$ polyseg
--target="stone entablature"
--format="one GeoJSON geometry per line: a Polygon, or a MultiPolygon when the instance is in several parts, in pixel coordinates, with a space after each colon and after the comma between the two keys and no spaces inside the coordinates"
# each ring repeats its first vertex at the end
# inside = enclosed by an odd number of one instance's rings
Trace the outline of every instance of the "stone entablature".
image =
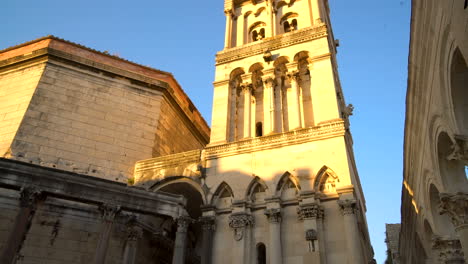
{"type": "Polygon", "coordinates": [[[135,168],[135,174],[137,174],[147,170],[154,170],[168,168],[175,166],[180,166],[181,164],[196,163],[200,162],[201,150],[193,150],[190,151],[169,155],[154,158],[140,161],[136,163],[135,168]]]}
{"type": "Polygon", "coordinates": [[[278,148],[278,147],[295,145],[318,140],[335,137],[344,136],[345,134],[345,122],[341,119],[334,120],[309,128],[295,130],[287,132],[238,141],[226,144],[212,146],[208,146],[205,150],[205,155],[206,159],[213,159],[222,157],[235,155],[268,149],[278,148]]]}
{"type": "Polygon", "coordinates": [[[320,24],[315,26],[302,29],[293,32],[287,33],[266,39],[262,41],[250,43],[239,47],[227,49],[220,52],[216,55],[216,65],[221,64],[264,53],[267,49],[271,51],[297,44],[311,41],[312,40],[328,36],[328,30],[326,24],[320,24]]]}

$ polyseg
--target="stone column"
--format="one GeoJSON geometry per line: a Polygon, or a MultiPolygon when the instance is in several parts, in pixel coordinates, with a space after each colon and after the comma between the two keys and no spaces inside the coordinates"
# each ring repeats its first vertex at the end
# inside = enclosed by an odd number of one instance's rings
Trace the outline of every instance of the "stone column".
{"type": "Polygon", "coordinates": [[[441,263],[450,264],[465,264],[464,258],[463,251],[459,240],[454,239],[440,238],[436,238],[433,242],[433,249],[438,252],[441,263]]]}
{"type": "Polygon", "coordinates": [[[127,238],[125,247],[124,251],[123,264],[132,264],[136,263],[136,257],[138,240],[142,238],[143,232],[142,228],[136,225],[136,222],[131,221],[131,222],[127,224],[127,238]]]}
{"type": "Polygon", "coordinates": [[[211,264],[212,256],[213,239],[213,235],[215,228],[215,217],[213,216],[202,216],[199,221],[201,222],[203,232],[202,249],[201,264],[211,264]]]}
{"type": "Polygon", "coordinates": [[[250,138],[251,136],[252,125],[251,110],[251,103],[252,97],[251,99],[252,84],[248,83],[242,83],[241,85],[244,95],[244,121],[243,134],[243,138],[250,138]]]}
{"type": "Polygon", "coordinates": [[[270,262],[268,263],[275,264],[282,264],[282,257],[281,234],[281,210],[282,209],[278,208],[265,209],[265,214],[268,218],[269,224],[269,234],[270,232],[269,248],[267,248],[267,253],[270,257],[270,262]]]}
{"type": "Polygon", "coordinates": [[[357,201],[353,199],[347,199],[343,200],[338,200],[338,203],[341,209],[344,219],[345,233],[348,252],[349,263],[364,263],[364,258],[362,254],[361,244],[361,240],[358,227],[356,214],[357,206],[357,201]]]}
{"type": "Polygon", "coordinates": [[[229,48],[231,44],[231,38],[232,38],[231,34],[232,22],[232,18],[233,14],[231,9],[225,9],[224,12],[226,16],[226,21],[225,40],[225,48],[229,48]]]}
{"type": "Polygon", "coordinates": [[[312,10],[313,24],[316,25],[322,23],[321,6],[321,0],[312,0],[313,3],[312,10]]]}
{"type": "Polygon", "coordinates": [[[298,210],[298,216],[299,220],[303,220],[304,227],[305,233],[305,238],[308,244],[307,249],[308,254],[306,254],[307,262],[322,263],[325,259],[325,251],[322,220],[323,219],[324,211],[322,207],[315,203],[310,203],[308,204],[301,204],[298,210]]]}
{"type": "Polygon", "coordinates": [[[275,124],[275,109],[274,105],[275,101],[274,96],[274,88],[275,82],[276,82],[274,78],[270,76],[267,76],[263,78],[264,88],[264,97],[263,101],[264,109],[263,108],[264,114],[264,135],[266,135],[270,134],[274,132],[275,124]]]}
{"type": "Polygon", "coordinates": [[[93,263],[97,264],[101,264],[105,263],[110,236],[115,218],[121,209],[119,205],[102,204],[99,208],[102,216],[102,228],[101,232],[94,257],[93,263]]]}
{"type": "Polygon", "coordinates": [[[459,192],[455,194],[450,194],[444,193],[440,194],[440,214],[446,214],[450,217],[455,228],[455,231],[460,240],[461,246],[465,255],[468,259],[468,194],[459,192]]]}
{"type": "Polygon", "coordinates": [[[301,127],[301,112],[299,98],[299,76],[298,71],[297,71],[286,72],[286,76],[289,81],[291,85],[291,92],[287,94],[289,98],[290,94],[292,96],[291,101],[288,97],[288,111],[289,126],[289,130],[293,130],[301,127]]]}
{"type": "Polygon", "coordinates": [[[0,257],[0,263],[9,264],[16,262],[16,254],[20,251],[22,243],[26,239],[26,235],[29,229],[34,215],[37,208],[38,204],[44,197],[41,192],[37,189],[33,187],[25,187],[20,190],[20,208],[15,220],[14,225],[10,228],[11,231],[6,242],[0,257]]]}
{"type": "Polygon", "coordinates": [[[250,258],[251,236],[251,229],[254,225],[254,219],[252,215],[245,213],[234,213],[229,218],[229,227],[233,228],[234,234],[234,240],[236,241],[233,255],[238,257],[239,260],[243,260],[238,263],[250,263],[250,258]]]}
{"type": "Polygon", "coordinates": [[[274,37],[276,34],[276,18],[275,20],[276,15],[275,0],[267,0],[269,1],[270,9],[270,14],[271,32],[271,37],[274,37]]]}
{"type": "Polygon", "coordinates": [[[186,255],[187,251],[187,232],[189,225],[192,221],[191,217],[183,216],[177,219],[177,223],[178,227],[177,229],[175,242],[174,246],[174,250],[172,264],[184,264],[185,262],[186,255]]]}

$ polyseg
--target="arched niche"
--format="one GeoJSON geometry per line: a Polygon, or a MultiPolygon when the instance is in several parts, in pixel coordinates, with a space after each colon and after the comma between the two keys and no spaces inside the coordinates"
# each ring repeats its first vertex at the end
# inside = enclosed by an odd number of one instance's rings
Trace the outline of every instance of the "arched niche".
{"type": "Polygon", "coordinates": [[[281,17],[280,22],[281,28],[283,29],[283,33],[285,33],[293,31],[298,29],[298,24],[297,20],[298,14],[293,12],[289,12],[287,13],[281,17]]]}
{"type": "Polygon", "coordinates": [[[267,190],[268,188],[266,184],[257,176],[252,180],[247,189],[246,198],[246,200],[251,202],[253,204],[260,204],[264,203],[264,200],[267,194],[267,190]]]}
{"type": "Polygon", "coordinates": [[[459,146],[451,139],[447,133],[443,132],[438,135],[437,141],[437,153],[439,172],[440,177],[441,181],[449,192],[464,191],[467,187],[467,181],[465,169],[465,165],[462,161],[458,159],[457,154],[459,146]]]}
{"type": "Polygon", "coordinates": [[[447,215],[441,215],[439,211],[440,197],[440,193],[437,187],[432,183],[429,188],[430,211],[432,216],[434,227],[433,231],[435,235],[440,236],[451,236],[455,235],[454,232],[454,228],[451,221],[447,215]]]}
{"type": "Polygon", "coordinates": [[[314,187],[314,191],[318,193],[326,194],[327,195],[332,194],[336,194],[336,187],[339,182],[339,178],[338,177],[334,172],[333,170],[326,166],[324,166],[318,171],[317,175],[315,178],[314,187]]]}
{"type": "Polygon", "coordinates": [[[456,124],[460,133],[465,136],[468,136],[468,68],[466,60],[463,56],[460,50],[457,48],[454,53],[451,61],[450,76],[450,83],[451,93],[454,115],[456,120],[456,124]]]}
{"type": "Polygon", "coordinates": [[[257,243],[256,248],[256,264],[266,264],[266,248],[265,244],[260,242],[261,243],[257,243]]]}
{"type": "Polygon", "coordinates": [[[285,172],[282,176],[278,182],[276,189],[276,195],[280,197],[284,201],[288,200],[297,199],[298,196],[301,188],[300,187],[298,180],[291,174],[289,172],[285,172]]]}
{"type": "Polygon", "coordinates": [[[254,23],[249,27],[249,34],[251,42],[252,42],[264,39],[266,36],[266,23],[265,23],[261,21],[258,21],[254,23]]]}
{"type": "Polygon", "coordinates": [[[234,198],[234,194],[231,188],[226,182],[222,182],[218,187],[213,195],[211,204],[217,208],[218,209],[230,209],[234,198]]]}

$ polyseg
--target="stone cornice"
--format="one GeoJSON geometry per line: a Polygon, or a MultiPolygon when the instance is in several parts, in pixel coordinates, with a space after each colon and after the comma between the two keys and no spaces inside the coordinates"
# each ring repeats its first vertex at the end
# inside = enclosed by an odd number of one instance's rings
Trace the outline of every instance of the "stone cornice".
{"type": "Polygon", "coordinates": [[[52,197],[94,205],[112,204],[119,205],[122,211],[159,215],[165,215],[175,218],[185,211],[186,199],[179,195],[149,192],[137,187],[131,187],[121,183],[55,169],[43,167],[18,161],[0,158],[0,187],[3,188],[19,190],[24,186],[30,186],[39,190],[44,197],[52,197]]]}
{"type": "Polygon", "coordinates": [[[276,134],[255,138],[238,141],[221,145],[207,146],[205,150],[205,157],[208,159],[212,159],[244,153],[248,153],[256,151],[281,147],[304,143],[332,137],[345,136],[345,125],[343,120],[339,119],[337,120],[333,120],[313,127],[276,134]]]}
{"type": "Polygon", "coordinates": [[[200,162],[201,158],[201,150],[194,150],[170,155],[168,155],[154,158],[140,161],[137,162],[135,166],[135,174],[148,170],[155,170],[159,169],[175,167],[176,166],[180,166],[181,164],[196,163],[200,162]]]}
{"type": "Polygon", "coordinates": [[[222,64],[247,57],[262,54],[268,49],[272,51],[275,50],[292,45],[309,41],[327,36],[328,34],[327,26],[324,24],[316,26],[302,29],[293,32],[287,33],[263,40],[238,47],[228,49],[217,53],[216,58],[216,65],[222,64]]]}

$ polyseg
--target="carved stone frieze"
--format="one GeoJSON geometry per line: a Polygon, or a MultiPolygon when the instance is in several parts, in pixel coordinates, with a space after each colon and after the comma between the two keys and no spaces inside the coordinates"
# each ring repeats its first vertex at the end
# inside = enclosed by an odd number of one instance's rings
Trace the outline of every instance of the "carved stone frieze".
{"type": "Polygon", "coordinates": [[[456,228],[468,228],[468,194],[459,192],[455,194],[450,194],[444,193],[440,194],[440,203],[439,207],[440,211],[440,214],[447,214],[451,218],[452,222],[456,228]]]}
{"type": "Polygon", "coordinates": [[[121,211],[121,209],[120,205],[108,204],[102,204],[98,208],[104,221],[112,222],[120,211],[121,211]]]}
{"type": "Polygon", "coordinates": [[[213,216],[203,216],[199,218],[199,222],[201,223],[203,231],[204,230],[215,230],[215,217],[213,216]]]}
{"type": "Polygon", "coordinates": [[[326,25],[324,23],[311,27],[298,30],[288,33],[280,35],[276,37],[266,39],[262,41],[252,43],[238,47],[232,48],[219,52],[216,56],[216,64],[220,64],[260,54],[263,54],[266,49],[273,51],[285,47],[300,43],[307,42],[311,40],[320,38],[324,37],[328,34],[326,25]]]}
{"type": "Polygon", "coordinates": [[[444,263],[451,263],[449,264],[456,263],[461,263],[459,264],[465,263],[464,260],[464,254],[461,245],[460,241],[456,239],[437,238],[433,240],[433,249],[438,251],[439,253],[440,260],[444,263]]]}
{"type": "Polygon", "coordinates": [[[252,215],[245,213],[240,213],[238,214],[233,214],[230,216],[229,217],[229,226],[232,228],[243,228],[249,226],[254,226],[255,223],[254,218],[252,215]]]}
{"type": "Polygon", "coordinates": [[[264,213],[267,217],[269,221],[269,222],[274,223],[280,223],[281,221],[281,209],[279,208],[272,208],[270,209],[266,209],[264,213]]]}
{"type": "Polygon", "coordinates": [[[24,208],[29,208],[33,210],[36,209],[37,204],[38,200],[42,198],[42,192],[38,189],[35,187],[30,186],[26,187],[23,187],[20,191],[20,206],[24,208]]]}
{"type": "Polygon", "coordinates": [[[340,119],[341,120],[335,120],[312,127],[283,133],[264,136],[220,145],[210,146],[206,147],[206,158],[217,158],[227,156],[236,155],[240,153],[248,153],[252,151],[258,151],[264,149],[270,149],[285,145],[293,145],[330,137],[344,135],[345,131],[344,121],[340,119]]]}
{"type": "Polygon", "coordinates": [[[356,200],[352,199],[347,199],[345,200],[338,200],[338,203],[340,207],[341,211],[343,215],[348,215],[355,214],[356,210],[358,209],[358,205],[356,200]]]}

